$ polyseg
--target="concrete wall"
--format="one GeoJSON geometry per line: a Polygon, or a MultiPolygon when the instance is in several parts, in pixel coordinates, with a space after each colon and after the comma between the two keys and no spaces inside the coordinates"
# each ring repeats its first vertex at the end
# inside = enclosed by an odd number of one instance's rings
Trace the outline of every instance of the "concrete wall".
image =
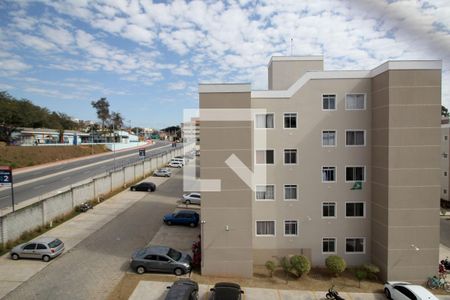
{"type": "MultiPolygon", "coordinates": [[[[14,212],[8,213],[0,217],[0,243],[5,243],[8,241],[18,239],[23,232],[31,230],[48,223],[57,217],[71,212],[76,206],[83,202],[97,199],[100,195],[105,195],[119,188],[123,187],[124,182],[128,184],[134,182],[136,178],[142,178],[145,169],[145,176],[147,176],[157,168],[174,156],[182,155],[182,149],[172,149],[169,153],[138,162],[133,165],[108,173],[103,176],[94,178],[87,182],[86,181],[78,185],[74,185],[66,191],[44,199],[25,207],[18,209],[14,212]]],[[[196,146],[194,144],[185,146],[187,151],[191,150],[196,146]]]]}

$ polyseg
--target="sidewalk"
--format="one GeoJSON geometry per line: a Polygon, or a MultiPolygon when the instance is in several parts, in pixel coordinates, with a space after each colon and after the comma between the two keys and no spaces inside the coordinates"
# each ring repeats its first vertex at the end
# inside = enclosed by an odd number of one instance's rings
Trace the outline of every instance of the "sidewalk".
{"type": "MultiPolygon", "coordinates": [[[[147,193],[133,192],[126,190],[99,204],[87,212],[83,213],[43,234],[42,236],[59,237],[65,244],[65,251],[62,255],[68,252],[91,234],[99,229],[107,223],[147,195],[147,193]]],[[[53,262],[46,263],[42,261],[25,259],[16,261],[10,259],[9,254],[5,254],[0,259],[0,299],[45,268],[53,262]]],[[[152,177],[152,181],[158,186],[169,178],[156,177],[152,177]]]]}

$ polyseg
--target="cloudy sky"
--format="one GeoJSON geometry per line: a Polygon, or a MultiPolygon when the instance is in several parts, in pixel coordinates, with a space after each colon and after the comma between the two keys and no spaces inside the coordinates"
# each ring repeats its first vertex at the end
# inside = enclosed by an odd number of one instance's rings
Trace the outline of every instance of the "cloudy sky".
{"type": "Polygon", "coordinates": [[[290,42],[293,38],[293,55],[324,55],[325,69],[372,69],[388,59],[443,59],[443,103],[450,107],[450,0],[417,1],[404,0],[298,0],[164,1],[137,0],[91,1],[84,0],[0,1],[0,90],[5,90],[14,96],[32,100],[35,104],[85,120],[96,120],[96,115],[89,102],[106,96],[111,104],[110,110],[121,112],[126,119],[126,125],[161,128],[182,121],[182,108],[194,108],[198,106],[197,82],[251,82],[253,89],[267,89],[267,63],[272,55],[289,55],[291,51],[290,42]]]}

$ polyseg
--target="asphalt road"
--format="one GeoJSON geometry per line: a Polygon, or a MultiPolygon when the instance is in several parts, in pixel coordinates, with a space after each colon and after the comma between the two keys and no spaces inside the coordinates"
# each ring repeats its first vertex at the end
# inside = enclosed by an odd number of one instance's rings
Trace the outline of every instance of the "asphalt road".
{"type": "MultiPolygon", "coordinates": [[[[132,163],[141,159],[138,155],[138,150],[137,149],[113,153],[102,156],[80,160],[73,162],[41,168],[16,175],[13,172],[14,180],[14,192],[16,204],[26,200],[46,194],[46,193],[55,192],[60,189],[111,170],[118,167],[132,163]]],[[[159,141],[155,144],[147,147],[146,153],[146,157],[151,157],[162,153],[171,149],[171,143],[159,141]]],[[[0,208],[11,207],[11,192],[9,188],[3,188],[0,192],[0,208]]]]}
{"type": "Polygon", "coordinates": [[[157,192],[148,194],[139,201],[68,252],[56,259],[44,269],[4,298],[9,299],[105,299],[121,279],[123,275],[129,268],[129,258],[135,249],[145,246],[157,232],[162,223],[163,215],[174,210],[176,206],[176,201],[182,193],[182,172],[177,171],[169,180],[157,187],[157,192]]]}

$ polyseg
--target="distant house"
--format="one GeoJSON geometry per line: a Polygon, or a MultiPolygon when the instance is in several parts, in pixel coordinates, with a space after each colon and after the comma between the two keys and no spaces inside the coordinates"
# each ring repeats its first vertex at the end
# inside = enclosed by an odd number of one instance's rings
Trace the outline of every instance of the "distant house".
{"type": "Polygon", "coordinates": [[[25,146],[30,145],[39,145],[62,144],[74,145],[81,144],[85,140],[89,140],[89,133],[87,133],[71,130],[64,130],[62,138],[59,130],[44,128],[18,128],[14,133],[13,131],[12,137],[16,144],[25,146]]]}

